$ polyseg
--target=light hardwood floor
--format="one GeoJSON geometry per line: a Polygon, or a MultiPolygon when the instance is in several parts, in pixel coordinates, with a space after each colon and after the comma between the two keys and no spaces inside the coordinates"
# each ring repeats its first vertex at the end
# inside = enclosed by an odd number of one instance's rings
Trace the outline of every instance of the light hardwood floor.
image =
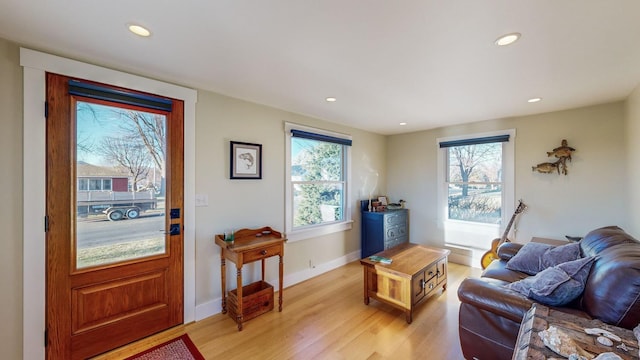
{"type": "Polygon", "coordinates": [[[440,292],[424,302],[415,310],[412,324],[406,324],[404,312],[372,299],[368,306],[363,304],[363,270],[358,260],[332,271],[285,289],[283,295],[283,311],[279,312],[275,309],[245,323],[243,332],[238,332],[235,323],[228,315],[218,314],[198,322],[178,327],[99,357],[95,359],[120,359],[186,332],[207,359],[430,359],[462,359],[458,336],[458,308],[457,289],[460,282],[468,276],[478,277],[481,270],[449,262],[447,291],[440,292]]]}

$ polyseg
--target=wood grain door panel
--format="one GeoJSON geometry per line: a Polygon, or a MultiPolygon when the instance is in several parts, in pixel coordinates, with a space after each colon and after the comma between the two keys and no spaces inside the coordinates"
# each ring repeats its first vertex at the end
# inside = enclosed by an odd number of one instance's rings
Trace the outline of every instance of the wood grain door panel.
{"type": "Polygon", "coordinates": [[[99,327],[134,317],[143,317],[145,313],[168,306],[168,290],[166,286],[166,271],[160,271],[155,273],[138,275],[133,277],[111,281],[103,284],[95,284],[80,288],[72,289],[72,331],[74,335],[99,327]]]}
{"type": "Polygon", "coordinates": [[[169,314],[169,310],[167,306],[160,309],[154,309],[153,316],[147,316],[136,318],[133,317],[107,325],[96,328],[82,333],[82,336],[72,336],[70,345],[73,350],[72,359],[86,359],[97,354],[95,348],[105,348],[109,349],[113,348],[113,344],[126,344],[161,331],[167,328],[165,319],[169,314]]]}

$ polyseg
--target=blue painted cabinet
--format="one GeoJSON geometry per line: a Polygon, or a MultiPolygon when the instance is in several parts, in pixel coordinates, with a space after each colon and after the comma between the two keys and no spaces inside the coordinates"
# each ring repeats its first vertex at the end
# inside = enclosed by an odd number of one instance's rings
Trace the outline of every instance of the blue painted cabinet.
{"type": "Polygon", "coordinates": [[[382,212],[371,212],[364,210],[362,212],[361,241],[361,257],[364,258],[379,252],[409,241],[408,213],[408,209],[399,209],[397,210],[389,210],[382,212]]]}

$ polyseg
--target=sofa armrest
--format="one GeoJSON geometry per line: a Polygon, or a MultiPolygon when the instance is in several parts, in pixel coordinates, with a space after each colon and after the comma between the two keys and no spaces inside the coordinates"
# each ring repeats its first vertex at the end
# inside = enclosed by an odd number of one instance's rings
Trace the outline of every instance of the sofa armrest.
{"type": "Polygon", "coordinates": [[[499,246],[497,250],[498,257],[506,261],[510,260],[523,246],[523,244],[511,242],[505,242],[499,246]]]}
{"type": "Polygon", "coordinates": [[[531,307],[534,301],[519,293],[508,289],[503,286],[504,282],[485,278],[481,279],[471,278],[466,278],[460,285],[458,289],[458,297],[460,301],[505,318],[520,323],[524,315],[531,307]]]}

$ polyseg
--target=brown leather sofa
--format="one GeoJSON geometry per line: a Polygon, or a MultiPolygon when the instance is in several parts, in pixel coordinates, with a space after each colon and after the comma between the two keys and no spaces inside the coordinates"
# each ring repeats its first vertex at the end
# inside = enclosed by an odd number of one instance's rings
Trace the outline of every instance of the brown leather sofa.
{"type": "MultiPolygon", "coordinates": [[[[480,278],[467,278],[461,284],[458,290],[458,296],[461,302],[459,310],[459,334],[462,351],[466,359],[490,360],[511,359],[522,318],[534,301],[515,291],[507,289],[503,285],[528,277],[527,274],[507,269],[506,265],[509,259],[514,256],[523,245],[516,243],[503,243],[498,250],[499,259],[493,261],[485,270],[480,278]]],[[[581,296],[567,305],[556,309],[590,319],[596,318],[612,325],[632,329],[640,323],[640,242],[615,225],[590,231],[580,242],[580,251],[582,256],[596,256],[585,285],[585,289],[581,296]]]]}

